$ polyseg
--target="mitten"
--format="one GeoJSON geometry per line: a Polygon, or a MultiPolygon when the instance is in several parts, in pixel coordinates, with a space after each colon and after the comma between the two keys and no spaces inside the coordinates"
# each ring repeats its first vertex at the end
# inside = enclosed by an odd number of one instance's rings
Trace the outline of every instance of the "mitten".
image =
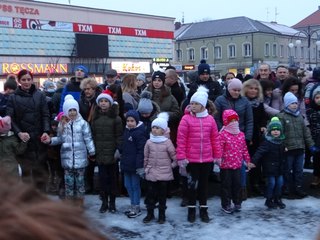
{"type": "Polygon", "coordinates": [[[187,177],[188,175],[187,171],[185,167],[184,168],[180,167],[179,168],[179,174],[182,176],[187,177]]]}
{"type": "Polygon", "coordinates": [[[212,160],[214,161],[214,163],[218,165],[220,167],[222,160],[221,158],[216,158],[212,160]]]}
{"type": "Polygon", "coordinates": [[[184,160],[178,160],[178,166],[181,168],[186,168],[189,162],[187,159],[182,159],[184,160]]]}
{"type": "Polygon", "coordinates": [[[142,178],[146,177],[145,176],[145,172],[144,168],[139,168],[137,169],[136,170],[136,174],[137,174],[142,178]]]}

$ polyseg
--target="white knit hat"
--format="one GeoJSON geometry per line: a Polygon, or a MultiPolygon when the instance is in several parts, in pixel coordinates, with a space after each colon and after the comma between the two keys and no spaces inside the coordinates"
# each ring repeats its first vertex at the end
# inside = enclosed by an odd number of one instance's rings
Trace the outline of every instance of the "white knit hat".
{"type": "Polygon", "coordinates": [[[113,99],[111,95],[112,95],[112,92],[108,89],[107,89],[105,90],[100,94],[98,96],[96,99],[96,103],[98,104],[100,99],[104,99],[103,98],[108,100],[112,106],[113,102],[113,99]]]}
{"type": "Polygon", "coordinates": [[[165,131],[167,130],[168,126],[169,114],[167,112],[163,112],[158,114],[156,119],[152,121],[151,127],[152,127],[156,126],[161,128],[165,131]]]}
{"type": "Polygon", "coordinates": [[[200,85],[197,90],[192,96],[190,100],[190,104],[192,102],[196,102],[201,104],[202,106],[206,107],[208,99],[208,92],[209,90],[205,87],[201,85],[200,85]]]}
{"type": "Polygon", "coordinates": [[[68,94],[69,95],[66,95],[64,100],[63,107],[63,112],[65,116],[68,116],[68,113],[70,109],[76,109],[76,110],[79,114],[79,105],[77,101],[76,101],[72,95],[68,94]]]}

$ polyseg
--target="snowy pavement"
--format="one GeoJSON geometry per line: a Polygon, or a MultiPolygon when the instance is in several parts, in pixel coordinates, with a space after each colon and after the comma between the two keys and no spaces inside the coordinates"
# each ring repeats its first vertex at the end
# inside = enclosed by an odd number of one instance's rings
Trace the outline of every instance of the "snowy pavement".
{"type": "MultiPolygon", "coordinates": [[[[317,234],[320,229],[320,198],[310,197],[297,200],[282,199],[287,206],[286,209],[267,210],[264,204],[265,199],[263,197],[251,198],[244,202],[240,213],[235,213],[231,215],[226,214],[220,210],[220,198],[216,196],[209,198],[208,205],[209,216],[212,220],[208,223],[202,223],[197,215],[196,222],[192,224],[187,221],[187,208],[180,207],[180,198],[168,198],[166,216],[167,221],[162,226],[155,221],[145,225],[142,220],[146,215],[146,210],[141,199],[142,215],[134,219],[130,219],[123,213],[127,208],[129,204],[129,199],[125,197],[117,198],[116,202],[118,211],[114,214],[108,212],[103,214],[99,213],[99,209],[101,202],[97,195],[87,195],[85,201],[86,214],[92,221],[96,221],[101,227],[101,229],[117,239],[138,239],[147,240],[168,239],[172,240],[187,239],[208,240],[217,239],[222,240],[226,239],[231,240],[254,240],[258,239],[269,240],[301,239],[306,240],[315,240],[317,234]]],[[[157,219],[157,210],[155,214],[157,219]]]]}

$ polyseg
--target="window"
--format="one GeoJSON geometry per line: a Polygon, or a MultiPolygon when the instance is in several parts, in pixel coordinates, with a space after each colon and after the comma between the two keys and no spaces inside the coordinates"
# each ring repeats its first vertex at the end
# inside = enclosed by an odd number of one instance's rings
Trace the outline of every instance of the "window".
{"type": "Polygon", "coordinates": [[[244,44],[243,45],[243,56],[246,57],[250,57],[252,55],[251,52],[251,44],[250,43],[246,43],[244,44]]]}
{"type": "Polygon", "coordinates": [[[297,58],[298,54],[298,50],[297,46],[294,46],[294,58],[297,58]]]}
{"type": "Polygon", "coordinates": [[[275,42],[272,46],[272,55],[273,57],[277,57],[277,45],[275,42]]]}
{"type": "Polygon", "coordinates": [[[195,52],[193,48],[190,48],[188,51],[188,60],[190,61],[194,61],[195,59],[195,52]]]}
{"type": "Polygon", "coordinates": [[[183,57],[182,59],[182,50],[178,49],[177,51],[176,49],[176,57],[177,61],[182,61],[183,57]]]}
{"type": "Polygon", "coordinates": [[[230,44],[228,47],[228,57],[231,58],[235,58],[236,56],[236,46],[234,44],[230,44]]]}
{"type": "Polygon", "coordinates": [[[214,58],[217,59],[221,59],[222,57],[222,50],[221,46],[215,46],[214,49],[214,58]]]}
{"type": "Polygon", "coordinates": [[[200,52],[201,59],[208,59],[208,48],[206,47],[201,47],[200,52]]]}
{"type": "Polygon", "coordinates": [[[301,48],[301,53],[300,57],[303,59],[305,55],[305,51],[303,45],[301,48]]]}
{"type": "Polygon", "coordinates": [[[269,56],[270,54],[270,44],[268,43],[265,44],[264,54],[265,56],[269,56]]]}
{"type": "Polygon", "coordinates": [[[279,48],[279,57],[283,57],[284,55],[284,45],[280,45],[279,48]]]}

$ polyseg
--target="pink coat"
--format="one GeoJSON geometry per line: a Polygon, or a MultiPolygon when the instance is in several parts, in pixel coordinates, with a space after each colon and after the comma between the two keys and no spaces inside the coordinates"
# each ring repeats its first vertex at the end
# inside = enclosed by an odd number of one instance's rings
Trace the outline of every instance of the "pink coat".
{"type": "Polygon", "coordinates": [[[197,117],[189,112],[186,112],[181,120],[178,128],[177,145],[177,160],[187,159],[189,162],[196,163],[213,162],[213,159],[221,158],[222,155],[219,135],[216,123],[214,119],[211,115],[207,115],[202,117],[197,117]]]}
{"type": "Polygon", "coordinates": [[[242,165],[242,161],[245,160],[248,164],[250,161],[250,157],[247,148],[245,140],[245,136],[243,132],[241,132],[238,134],[232,134],[226,131],[222,130],[220,133],[220,137],[222,150],[223,152],[222,159],[220,167],[222,169],[237,169],[241,167],[242,165]]]}
{"type": "Polygon", "coordinates": [[[176,159],[176,153],[175,148],[173,144],[170,139],[166,140],[167,141],[157,143],[153,142],[149,139],[146,144],[144,150],[144,167],[146,175],[146,180],[155,182],[156,181],[168,181],[174,179],[172,169],[177,166],[176,159]]]}

